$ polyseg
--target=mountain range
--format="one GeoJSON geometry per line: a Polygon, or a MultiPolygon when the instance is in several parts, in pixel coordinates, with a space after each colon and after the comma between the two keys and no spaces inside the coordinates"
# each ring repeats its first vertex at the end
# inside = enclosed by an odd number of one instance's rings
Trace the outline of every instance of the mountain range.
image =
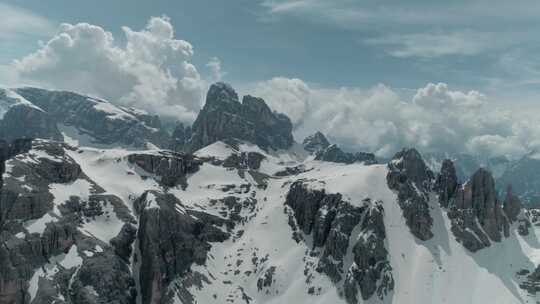
{"type": "Polygon", "coordinates": [[[484,159],[467,155],[422,154],[414,148],[405,148],[386,161],[368,152],[347,152],[318,132],[297,143],[293,136],[293,125],[286,115],[274,112],[262,99],[247,95],[241,99],[230,85],[218,82],[209,88],[205,104],[191,127],[179,123],[170,131],[157,116],[136,109],[116,106],[108,101],[71,92],[35,88],[3,89],[0,96],[0,304],[89,303],[193,304],[198,303],[401,303],[538,303],[540,299],[540,210],[534,208],[540,192],[540,158],[533,153],[515,162],[504,159],[484,159]]]}

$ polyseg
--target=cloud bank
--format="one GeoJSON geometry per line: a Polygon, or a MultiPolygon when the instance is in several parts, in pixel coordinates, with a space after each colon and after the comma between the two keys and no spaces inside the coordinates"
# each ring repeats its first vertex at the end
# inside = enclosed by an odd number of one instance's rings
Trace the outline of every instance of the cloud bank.
{"type": "Polygon", "coordinates": [[[540,136],[540,129],[522,118],[513,117],[511,113],[496,109],[483,94],[476,91],[463,92],[451,89],[444,83],[430,83],[416,91],[412,99],[407,100],[396,91],[384,85],[379,85],[367,90],[355,88],[341,88],[337,89],[313,88],[299,79],[278,78],[256,84],[257,93],[265,98],[277,109],[291,116],[296,127],[295,134],[299,140],[318,129],[335,141],[350,149],[361,150],[373,152],[382,157],[388,157],[403,147],[415,147],[425,152],[470,153],[487,157],[504,156],[516,159],[528,152],[540,147],[540,142],[531,140],[540,136]]]}
{"type": "MultiPolygon", "coordinates": [[[[124,46],[118,45],[111,33],[98,26],[85,23],[73,24],[62,24],[55,35],[37,51],[15,62],[14,66],[19,78],[22,82],[60,89],[75,90],[84,93],[96,95],[121,105],[137,107],[188,122],[193,121],[201,105],[202,97],[207,85],[194,65],[190,62],[194,54],[193,47],[189,42],[175,38],[173,27],[168,17],[152,17],[142,31],[135,31],[128,27],[122,27],[126,42],[124,46]]],[[[211,65],[216,75],[221,75],[219,61],[216,57],[211,65]]]]}

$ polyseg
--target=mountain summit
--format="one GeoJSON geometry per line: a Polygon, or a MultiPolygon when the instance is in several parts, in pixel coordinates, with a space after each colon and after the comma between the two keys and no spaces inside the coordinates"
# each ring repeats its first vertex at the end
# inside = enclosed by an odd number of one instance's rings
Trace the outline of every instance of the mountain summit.
{"type": "Polygon", "coordinates": [[[234,138],[251,142],[266,150],[271,149],[276,150],[289,148],[293,145],[292,124],[289,118],[285,115],[273,112],[267,105],[263,99],[248,95],[243,97],[242,102],[238,100],[238,95],[230,85],[223,83],[216,83],[211,86],[207,95],[206,102],[193,125],[191,138],[187,144],[187,150],[192,152],[219,140],[234,138]]]}

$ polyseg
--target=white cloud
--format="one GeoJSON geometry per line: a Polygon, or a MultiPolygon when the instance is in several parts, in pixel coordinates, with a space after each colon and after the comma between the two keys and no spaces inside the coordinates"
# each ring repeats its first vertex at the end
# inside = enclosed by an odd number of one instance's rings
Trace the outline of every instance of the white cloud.
{"type": "Polygon", "coordinates": [[[0,39],[13,39],[21,35],[44,36],[54,33],[55,27],[54,23],[47,19],[27,10],[14,6],[3,3],[0,3],[0,39]]]}
{"type": "Polygon", "coordinates": [[[492,33],[482,32],[462,31],[464,32],[436,33],[394,34],[364,40],[365,44],[376,46],[382,46],[391,55],[397,57],[419,57],[432,58],[450,55],[476,55],[490,49],[498,48],[507,45],[510,41],[504,41],[503,36],[492,33]]]}
{"type": "Polygon", "coordinates": [[[301,79],[277,77],[270,80],[258,83],[254,86],[248,89],[249,94],[262,97],[272,109],[278,112],[287,114],[291,120],[294,126],[299,126],[307,114],[309,107],[309,100],[311,89],[301,79]]]}
{"type": "Polygon", "coordinates": [[[98,96],[119,104],[138,107],[169,117],[189,122],[193,120],[201,105],[203,93],[207,85],[195,67],[190,61],[194,53],[192,45],[187,41],[175,39],[173,27],[168,17],[152,17],[142,31],[135,31],[128,27],[122,28],[126,38],[126,45],[119,46],[111,33],[98,26],[85,23],[61,25],[56,34],[37,51],[15,62],[14,66],[21,80],[27,83],[60,89],[73,90],[98,96]]]}
{"type": "Polygon", "coordinates": [[[212,57],[206,65],[206,66],[210,71],[210,76],[212,81],[214,82],[221,81],[223,77],[227,74],[226,72],[222,70],[221,60],[217,57],[212,57]]]}
{"type": "Polygon", "coordinates": [[[403,147],[415,147],[426,152],[443,152],[456,153],[469,152],[477,155],[519,157],[525,153],[540,147],[540,141],[532,139],[539,138],[540,128],[522,118],[518,120],[509,113],[495,108],[486,96],[476,91],[465,92],[452,90],[445,84],[429,84],[417,90],[416,94],[409,100],[405,100],[395,90],[383,85],[378,85],[370,89],[346,88],[333,89],[323,88],[312,88],[299,79],[276,78],[270,81],[261,82],[256,85],[258,94],[265,97],[269,104],[292,117],[296,123],[295,136],[299,140],[319,129],[334,141],[350,149],[374,152],[379,156],[388,157],[403,147]]]}

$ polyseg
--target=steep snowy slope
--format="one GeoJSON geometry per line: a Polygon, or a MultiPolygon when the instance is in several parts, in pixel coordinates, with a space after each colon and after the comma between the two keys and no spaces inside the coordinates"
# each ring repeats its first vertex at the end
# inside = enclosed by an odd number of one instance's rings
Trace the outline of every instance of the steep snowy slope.
{"type": "MultiPolygon", "coordinates": [[[[424,242],[414,236],[405,219],[396,193],[387,186],[388,166],[357,163],[348,165],[304,159],[293,153],[275,153],[271,155],[252,145],[240,142],[233,145],[217,142],[197,152],[199,168],[186,176],[185,183],[164,185],[164,171],[157,170],[162,159],[166,159],[168,165],[184,156],[158,151],[99,150],[94,148],[72,148],[52,142],[36,141],[29,151],[9,159],[3,177],[5,190],[15,191],[17,185],[32,187],[31,193],[47,192],[52,195],[51,205],[38,214],[26,216],[20,227],[9,218],[24,218],[25,211],[3,217],[3,224],[8,225],[15,238],[30,240],[35,237],[44,237],[55,223],[77,230],[71,232],[70,241],[57,255],[53,249],[44,269],[38,260],[25,289],[32,299],[49,304],[43,294],[56,294],[57,303],[73,303],[77,297],[93,295],[98,299],[112,299],[110,294],[104,295],[97,282],[80,276],[77,272],[91,264],[94,258],[105,255],[118,256],[119,248],[114,240],[127,223],[138,233],[128,257],[118,261],[127,267],[123,274],[140,296],[146,294],[144,303],[350,303],[350,285],[345,281],[358,268],[357,243],[375,236],[382,238],[377,229],[383,229],[382,243],[387,252],[384,259],[377,262],[389,265],[382,273],[373,272],[369,278],[375,281],[375,290],[366,301],[362,300],[364,290],[369,294],[369,285],[358,285],[357,303],[483,303],[488,299],[493,303],[534,303],[535,297],[519,286],[526,279],[516,274],[524,269],[531,271],[540,263],[540,246],[536,228],[525,237],[517,233],[518,223],[511,225],[509,237],[473,254],[455,239],[446,208],[441,208],[434,193],[429,201],[429,213],[433,219],[432,238],[424,242]],[[212,241],[201,249],[205,256],[186,265],[188,271],[173,273],[163,272],[159,266],[149,267],[167,277],[158,285],[142,280],[140,260],[149,248],[142,246],[141,222],[146,213],[165,210],[161,200],[165,192],[177,199],[173,212],[214,223],[218,234],[223,233],[221,241],[212,241]],[[313,223],[313,232],[308,234],[302,231],[300,220],[290,202],[289,191],[299,182],[307,193],[321,191],[328,197],[340,193],[340,202],[355,210],[382,210],[383,227],[362,225],[373,213],[362,213],[363,220],[353,226],[341,261],[327,254],[332,233],[321,243],[316,237],[317,222],[313,223]],[[68,178],[57,178],[47,185],[34,184],[32,175],[49,161],[61,163],[67,168],[80,166],[80,172],[68,178]],[[69,224],[73,199],[83,202],[80,220],[69,224]],[[325,260],[338,264],[338,279],[320,268],[325,260]],[[286,167],[301,167],[301,173],[288,176],[275,176],[286,167]],[[72,282],[62,288],[61,277],[67,274],[72,282]],[[90,203],[95,196],[102,198],[92,209],[90,203]],[[258,156],[259,161],[248,161],[250,153],[258,156]],[[141,199],[145,202],[144,209],[140,209],[141,199]],[[57,283],[47,285],[46,280],[57,283]]],[[[175,233],[164,229],[157,246],[170,237],[165,233],[175,233]]],[[[347,222],[340,222],[330,230],[341,228],[347,222]]]]}

